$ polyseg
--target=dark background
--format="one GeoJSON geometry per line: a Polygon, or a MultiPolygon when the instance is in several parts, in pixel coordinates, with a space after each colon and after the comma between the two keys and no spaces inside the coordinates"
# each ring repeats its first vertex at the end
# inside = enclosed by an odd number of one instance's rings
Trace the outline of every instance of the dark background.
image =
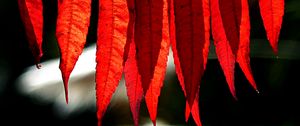
{"type": "MultiPolygon", "coordinates": [[[[231,126],[235,125],[240,126],[300,126],[300,93],[299,89],[300,85],[299,74],[300,63],[297,52],[288,48],[282,48],[279,53],[283,53],[292,54],[297,56],[291,58],[281,57],[277,59],[272,56],[262,58],[252,54],[251,61],[251,66],[261,94],[258,94],[251,88],[238,66],[236,68],[236,86],[238,101],[233,99],[228,89],[224,76],[217,60],[215,59],[210,59],[207,65],[207,69],[203,77],[200,92],[200,103],[201,119],[204,126],[231,126]]],[[[16,0],[0,0],[0,67],[0,125],[84,125],[96,125],[97,121],[95,111],[88,111],[63,119],[56,117],[52,110],[52,104],[38,104],[28,97],[20,94],[16,89],[16,78],[23,72],[25,68],[34,64],[32,56],[28,46],[23,25],[20,18],[17,2],[16,0]]],[[[184,122],[184,99],[183,94],[178,84],[163,86],[160,100],[158,114],[158,118],[163,118],[173,125],[195,125],[191,120],[187,123],[184,122]]],[[[45,20],[44,33],[44,41],[43,45],[44,53],[43,61],[58,57],[58,49],[55,38],[56,4],[56,0],[44,0],[44,15],[45,20]]],[[[284,40],[291,40],[299,43],[300,37],[299,25],[300,21],[300,0],[286,0],[286,9],[280,39],[280,45],[285,45],[284,40]]],[[[250,0],[251,18],[251,40],[262,39],[266,39],[265,33],[260,16],[257,1],[250,0]]],[[[125,124],[132,125],[132,121],[131,117],[118,118],[118,112],[113,110],[123,110],[129,112],[129,108],[113,108],[106,115],[104,119],[104,124],[109,125],[118,125],[125,124]]],[[[89,34],[87,40],[87,46],[96,41],[97,7],[98,2],[93,0],[93,12],[89,34]]],[[[148,116],[144,103],[142,103],[141,115],[148,116]]],[[[169,83],[178,83],[174,73],[174,81],[169,83]]],[[[293,48],[300,48],[299,46],[293,48]]],[[[270,49],[272,47],[265,47],[270,49]]],[[[261,50],[259,48],[254,50],[261,50]]]]}

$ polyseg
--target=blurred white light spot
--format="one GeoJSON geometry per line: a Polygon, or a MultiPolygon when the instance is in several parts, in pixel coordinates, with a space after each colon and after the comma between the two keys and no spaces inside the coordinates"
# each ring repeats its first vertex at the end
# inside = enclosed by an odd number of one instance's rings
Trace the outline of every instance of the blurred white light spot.
{"type": "Polygon", "coordinates": [[[95,76],[94,78],[96,64],[95,61],[95,55],[96,53],[95,46],[91,46],[91,47],[84,49],[84,51],[79,58],[73,71],[71,74],[69,84],[69,104],[66,105],[63,85],[61,77],[61,73],[59,69],[59,59],[55,59],[51,60],[41,63],[43,68],[37,70],[36,66],[32,66],[27,69],[25,73],[20,76],[17,81],[18,85],[18,90],[25,95],[28,95],[34,98],[36,102],[47,103],[54,103],[55,109],[54,109],[58,114],[60,116],[64,118],[73,112],[85,110],[86,108],[90,108],[95,106],[95,76]]]}
{"type": "MultiPolygon", "coordinates": [[[[156,125],[159,126],[170,126],[170,124],[169,124],[163,120],[158,118],[157,120],[156,118],[156,125]]],[[[149,121],[142,126],[153,126],[153,125],[152,121],[149,121]]]]}
{"type": "MultiPolygon", "coordinates": [[[[17,81],[17,87],[20,92],[33,98],[36,102],[44,104],[50,103],[54,103],[54,110],[57,116],[63,118],[68,118],[72,114],[88,110],[92,110],[96,108],[95,83],[95,69],[96,65],[95,61],[96,57],[96,46],[95,45],[85,48],[82,54],[79,58],[73,71],[71,74],[69,82],[69,104],[66,104],[63,84],[62,82],[61,73],[59,69],[59,60],[58,58],[41,63],[42,65],[41,69],[37,69],[36,66],[32,66],[27,69],[25,73],[20,76],[17,81]]],[[[111,108],[117,107],[121,103],[128,103],[125,85],[124,82],[124,78],[122,78],[119,86],[114,94],[113,99],[110,105],[111,108]]],[[[168,57],[168,63],[167,74],[174,73],[173,56],[172,52],[170,50],[170,54],[168,57]]],[[[157,123],[159,125],[164,123],[158,120],[157,123]]],[[[170,79],[170,77],[166,76],[166,79],[170,79]]]]}

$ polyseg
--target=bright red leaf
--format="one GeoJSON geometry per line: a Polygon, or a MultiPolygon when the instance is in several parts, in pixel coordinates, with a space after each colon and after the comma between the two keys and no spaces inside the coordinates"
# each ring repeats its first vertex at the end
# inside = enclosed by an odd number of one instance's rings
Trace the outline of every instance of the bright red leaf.
{"type": "Polygon", "coordinates": [[[143,95],[143,90],[141,82],[141,78],[140,75],[138,71],[136,59],[136,47],[134,41],[134,27],[135,15],[134,4],[134,0],[127,0],[128,7],[129,11],[129,21],[127,31],[127,41],[125,46],[124,55],[124,60],[125,64],[124,69],[126,84],[127,93],[130,105],[130,108],[133,116],[134,124],[136,126],[138,126],[139,122],[139,116],[140,104],[144,94],[143,95]]]}
{"type": "Polygon", "coordinates": [[[178,75],[184,88],[182,89],[186,91],[186,96],[190,107],[192,107],[195,98],[200,85],[201,79],[205,69],[209,48],[209,14],[209,7],[208,0],[174,0],[174,13],[175,17],[176,37],[176,41],[172,42],[172,47],[175,61],[176,69],[178,75]]]}
{"type": "MultiPolygon", "coordinates": [[[[172,47],[174,61],[176,69],[177,76],[185,96],[186,96],[186,92],[184,84],[184,81],[180,64],[176,48],[176,34],[175,22],[174,7],[174,0],[168,0],[169,10],[169,25],[170,39],[172,47]]],[[[201,124],[199,116],[199,110],[192,110],[192,113],[195,113],[193,117],[196,122],[197,126],[199,124],[201,124]],[[197,116],[198,114],[198,118],[197,116]]],[[[186,108],[185,115],[185,119],[187,122],[191,111],[188,103],[186,100],[186,108]]],[[[196,96],[192,109],[196,108],[198,105],[198,100],[196,96]]]]}
{"type": "MultiPolygon", "coordinates": [[[[239,45],[240,31],[240,27],[244,27],[242,26],[241,25],[241,19],[242,13],[241,8],[242,10],[241,3],[242,0],[215,0],[218,1],[220,14],[219,16],[221,17],[223,25],[223,27],[220,27],[224,29],[226,38],[228,41],[232,51],[235,56],[236,56],[239,45]]],[[[217,16],[216,14],[215,17],[217,16]]]]}
{"type": "Polygon", "coordinates": [[[191,112],[193,119],[194,119],[197,126],[202,126],[201,120],[200,120],[199,101],[199,89],[198,91],[194,101],[192,108],[192,110],[190,110],[190,105],[189,107],[188,102],[186,102],[186,106],[185,117],[186,122],[187,122],[190,114],[191,112]]]}
{"type": "Polygon", "coordinates": [[[35,59],[35,62],[37,66],[37,68],[40,68],[39,62],[43,54],[42,50],[43,32],[43,5],[42,0],[18,0],[18,2],[21,18],[25,27],[27,37],[29,44],[29,46],[35,59]]]}
{"type": "Polygon", "coordinates": [[[216,49],[219,60],[222,68],[226,77],[227,82],[229,85],[230,90],[233,96],[236,98],[235,90],[234,85],[234,71],[235,59],[239,64],[246,77],[252,86],[256,89],[256,84],[251,71],[250,60],[249,56],[250,48],[249,50],[250,42],[250,22],[249,15],[248,0],[233,0],[229,1],[223,0],[219,0],[219,4],[216,0],[211,2],[212,7],[212,15],[213,19],[212,22],[213,30],[213,34],[215,41],[216,49]],[[229,43],[230,47],[227,47],[229,43]]]}
{"type": "Polygon", "coordinates": [[[97,47],[96,60],[97,63],[96,68],[96,88],[97,104],[97,108],[98,126],[102,125],[102,118],[108,106],[113,93],[114,93],[117,86],[121,78],[123,67],[123,56],[127,33],[127,27],[129,20],[129,14],[127,6],[127,0],[99,0],[99,8],[98,31],[97,47]]]}
{"type": "Polygon", "coordinates": [[[223,70],[230,90],[233,96],[236,98],[236,96],[234,84],[234,74],[235,60],[235,56],[230,45],[231,41],[235,42],[231,45],[237,49],[236,44],[238,45],[239,39],[238,40],[238,35],[237,24],[231,22],[236,22],[235,19],[236,18],[234,12],[233,13],[232,1],[224,0],[224,3],[219,0],[212,0],[210,4],[211,5],[212,29],[212,34],[214,39],[214,43],[216,48],[216,53],[219,60],[221,66],[223,70]],[[230,38],[227,38],[227,34],[231,34],[230,38]],[[230,7],[222,7],[222,8],[219,6],[226,6],[228,5],[230,7]],[[223,11],[228,12],[223,14],[222,14],[221,11],[223,11]],[[227,29],[229,31],[226,31],[226,27],[227,29]]]}
{"type": "Polygon", "coordinates": [[[136,54],[137,63],[139,72],[141,76],[142,84],[145,95],[146,102],[151,119],[154,124],[156,119],[157,111],[158,98],[160,94],[160,90],[163,84],[164,76],[165,76],[167,59],[168,54],[169,50],[169,42],[168,11],[167,0],[150,0],[152,1],[144,0],[136,1],[136,13],[135,32],[136,54]]]}
{"type": "Polygon", "coordinates": [[[240,41],[238,50],[237,54],[237,58],[236,60],[244,73],[246,77],[254,89],[258,92],[257,90],[256,83],[253,77],[251,68],[250,63],[250,59],[249,55],[250,51],[250,20],[249,15],[248,0],[241,0],[241,7],[242,11],[241,15],[240,34],[240,41]]]}
{"type": "Polygon", "coordinates": [[[65,88],[66,100],[68,103],[68,83],[70,75],[77,61],[83,50],[84,46],[86,42],[86,38],[88,31],[90,21],[91,7],[91,0],[64,0],[57,2],[59,3],[58,10],[58,16],[57,21],[56,36],[57,38],[61,56],[60,65],[60,69],[62,73],[63,80],[65,88]]]}
{"type": "Polygon", "coordinates": [[[172,47],[174,59],[176,70],[181,86],[188,101],[186,105],[186,121],[190,114],[190,107],[192,107],[192,114],[197,124],[197,125],[201,125],[199,116],[198,101],[197,95],[199,95],[198,92],[202,76],[206,66],[207,59],[209,48],[209,33],[210,25],[209,21],[210,13],[208,0],[201,0],[203,1],[195,0],[174,0],[174,13],[173,10],[173,1],[171,0],[170,3],[171,3],[170,18],[170,30],[172,47]]]}
{"type": "Polygon", "coordinates": [[[265,29],[266,29],[267,37],[272,47],[274,52],[277,56],[278,53],[278,49],[277,48],[278,44],[278,40],[282,23],[282,19],[284,14],[284,0],[259,0],[260,11],[263,21],[265,29]]]}
{"type": "Polygon", "coordinates": [[[138,67],[140,73],[142,78],[142,82],[144,93],[146,93],[148,89],[154,74],[155,66],[157,66],[159,54],[163,37],[162,35],[163,21],[163,0],[139,0],[134,2],[136,2],[136,10],[135,33],[135,41],[137,50],[136,51],[136,56],[138,67]]]}
{"type": "Polygon", "coordinates": [[[219,4],[214,0],[211,5],[220,10],[212,10],[212,15],[214,14],[213,18],[212,25],[215,25],[215,29],[213,29],[213,33],[215,42],[222,41],[226,44],[216,44],[217,54],[219,58],[222,68],[226,77],[227,83],[228,83],[232,94],[236,98],[235,94],[234,83],[234,64],[235,64],[233,60],[237,60],[240,66],[246,77],[254,88],[256,89],[256,85],[251,71],[249,54],[250,48],[249,50],[250,42],[250,25],[248,5],[248,0],[232,0],[231,2],[223,0],[219,0],[219,4]],[[229,53],[225,55],[217,51],[223,51],[229,53]],[[228,45],[229,42],[231,52],[229,51],[229,47],[223,47],[228,45]],[[228,48],[226,49],[219,49],[221,48],[228,48]],[[226,60],[228,61],[220,61],[222,60],[226,60]],[[221,63],[223,62],[226,64],[221,63]]]}
{"type": "Polygon", "coordinates": [[[133,117],[135,126],[138,126],[139,118],[139,116],[140,104],[144,94],[143,95],[143,90],[141,81],[141,77],[138,71],[137,65],[135,57],[135,43],[133,42],[132,41],[130,45],[129,56],[125,64],[124,69],[126,84],[127,94],[129,99],[130,107],[133,117]]]}
{"type": "MultiPolygon", "coordinates": [[[[129,13],[129,22],[127,28],[128,26],[127,31],[127,41],[124,48],[123,63],[124,66],[125,64],[125,63],[127,60],[129,52],[131,46],[131,42],[135,41],[134,40],[134,35],[135,21],[136,15],[135,4],[135,0],[127,0],[127,4],[129,13]]],[[[136,48],[135,46],[134,44],[134,48],[136,48]]],[[[135,52],[134,50],[134,54],[135,56],[135,52]]]]}
{"type": "MultiPolygon", "coordinates": [[[[249,54],[250,50],[250,22],[249,15],[248,0],[210,0],[187,0],[99,0],[98,33],[96,59],[97,64],[96,69],[96,89],[98,126],[102,125],[102,119],[112,96],[117,87],[122,74],[123,66],[124,68],[127,92],[134,121],[135,126],[137,126],[139,121],[139,113],[141,101],[144,95],[147,107],[153,124],[156,125],[158,99],[165,75],[170,43],[171,41],[176,71],[178,78],[186,99],[186,108],[185,117],[187,121],[191,113],[197,125],[201,126],[199,110],[199,90],[201,79],[206,67],[210,41],[210,24],[212,25],[212,33],[216,49],[216,53],[225,76],[231,93],[236,98],[234,83],[234,74],[235,62],[238,62],[247,79],[254,88],[257,89],[251,70],[249,54]],[[212,18],[210,22],[210,14],[212,18]]],[[[58,0],[58,13],[56,35],[61,54],[60,67],[62,74],[66,96],[66,100],[68,103],[68,81],[71,73],[83,49],[85,44],[89,26],[91,11],[91,0],[58,0]]],[[[34,56],[38,69],[40,66],[38,64],[43,54],[42,49],[43,23],[43,5],[42,0],[18,0],[21,18],[24,24],[30,48],[34,56]]],[[[284,11],[284,0],[259,0],[260,11],[266,31],[268,39],[275,53],[278,53],[277,45],[284,11]]]]}

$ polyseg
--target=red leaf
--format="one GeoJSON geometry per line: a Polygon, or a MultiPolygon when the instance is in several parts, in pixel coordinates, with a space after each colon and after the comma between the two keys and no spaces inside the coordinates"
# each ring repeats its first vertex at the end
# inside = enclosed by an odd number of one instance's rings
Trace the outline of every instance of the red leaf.
{"type": "Polygon", "coordinates": [[[282,19],[284,14],[284,0],[259,0],[260,11],[263,21],[265,29],[266,29],[267,37],[272,47],[275,54],[277,55],[278,51],[277,47],[278,41],[279,36],[282,23],[282,19]]]}
{"type": "MultiPolygon", "coordinates": [[[[169,25],[170,39],[172,47],[174,60],[175,65],[176,69],[176,72],[181,86],[185,96],[186,96],[186,92],[185,88],[184,83],[182,72],[180,65],[180,64],[176,48],[176,42],[175,37],[176,39],[175,30],[176,32],[175,23],[174,6],[174,1],[172,0],[168,0],[169,10],[169,25]]],[[[201,125],[199,114],[198,101],[197,95],[195,99],[195,100],[192,107],[192,114],[196,123],[198,126],[201,125]]],[[[185,115],[185,119],[187,122],[191,111],[188,103],[186,100],[186,108],[185,115]]],[[[198,93],[196,94],[199,95],[198,93]]]]}
{"type": "Polygon", "coordinates": [[[126,43],[127,27],[129,20],[129,14],[126,0],[99,0],[99,8],[98,31],[97,49],[96,58],[96,63],[97,61],[96,70],[96,88],[97,104],[97,108],[98,126],[102,125],[102,118],[109,104],[111,98],[121,78],[123,67],[123,56],[125,44],[126,43]]]}
{"type": "Polygon", "coordinates": [[[176,72],[180,81],[182,87],[186,95],[189,107],[192,107],[200,85],[201,79],[205,69],[209,48],[209,16],[210,18],[208,0],[175,0],[174,3],[175,23],[176,29],[176,41],[172,40],[172,47],[174,56],[174,60],[176,68],[176,72]]]}
{"type": "Polygon", "coordinates": [[[129,55],[128,59],[125,64],[124,70],[126,83],[127,93],[129,100],[130,106],[134,121],[135,126],[138,126],[139,118],[139,116],[140,104],[143,97],[143,91],[141,81],[141,77],[138,71],[137,65],[135,57],[136,56],[135,53],[135,43],[133,42],[129,42],[131,43],[130,46],[129,55]]]}
{"type": "Polygon", "coordinates": [[[154,74],[155,67],[157,64],[162,41],[162,33],[163,23],[162,25],[163,17],[163,0],[139,0],[134,2],[136,2],[136,11],[135,34],[135,41],[137,50],[137,58],[138,68],[142,78],[142,82],[144,93],[146,93],[148,89],[154,74]]]}
{"type": "Polygon", "coordinates": [[[249,15],[248,0],[241,0],[242,12],[240,28],[240,41],[237,55],[237,59],[236,59],[245,75],[248,80],[254,89],[258,92],[257,90],[256,83],[253,77],[251,68],[250,63],[249,53],[250,51],[250,29],[250,20],[249,15]]]}
{"type": "Polygon", "coordinates": [[[223,28],[224,28],[227,40],[228,40],[233,53],[235,55],[237,54],[238,46],[239,46],[240,30],[242,11],[241,12],[242,7],[241,6],[241,1],[243,0],[218,0],[219,2],[220,15],[218,16],[221,16],[223,24],[223,28]]]}
{"type": "Polygon", "coordinates": [[[234,98],[237,99],[235,90],[234,81],[234,75],[235,59],[229,44],[228,41],[216,41],[216,39],[214,43],[216,47],[216,53],[223,71],[226,78],[226,80],[229,86],[230,91],[234,98]]]}
{"type": "MultiPolygon", "coordinates": [[[[127,60],[129,51],[130,51],[131,46],[131,42],[133,42],[134,38],[134,32],[135,20],[136,16],[135,7],[135,0],[127,0],[127,4],[129,13],[129,21],[127,31],[127,41],[124,48],[123,65],[125,65],[125,63],[127,60]]],[[[134,43],[134,47],[135,49],[135,45],[134,43]]],[[[135,56],[135,53],[134,54],[135,56]]]]}
{"type": "Polygon", "coordinates": [[[192,114],[192,118],[193,117],[197,126],[202,126],[202,124],[200,120],[199,105],[199,100],[198,102],[199,98],[199,89],[198,91],[194,101],[192,108],[192,110],[190,110],[190,108],[188,104],[188,102],[186,102],[186,106],[185,117],[186,122],[187,122],[191,111],[192,114]]]}
{"type": "Polygon", "coordinates": [[[151,119],[155,126],[157,111],[158,97],[160,94],[160,90],[163,84],[164,76],[165,76],[167,59],[168,54],[169,50],[169,38],[168,15],[167,0],[150,0],[152,1],[144,0],[137,0],[136,3],[136,11],[135,34],[135,41],[137,49],[136,56],[138,67],[139,72],[141,76],[143,89],[145,94],[146,103],[150,114],[151,119]]]}
{"type": "Polygon", "coordinates": [[[61,4],[62,4],[64,0],[57,0],[58,7],[57,5],[58,9],[59,8],[61,4]]]}
{"type": "Polygon", "coordinates": [[[65,90],[66,100],[68,104],[68,81],[71,73],[77,61],[79,56],[82,52],[85,44],[90,20],[91,6],[91,0],[64,0],[61,2],[59,2],[58,17],[57,22],[56,35],[61,55],[60,65],[60,69],[62,73],[63,80],[65,88],[65,90]]]}
{"type": "Polygon", "coordinates": [[[254,88],[256,89],[256,84],[251,71],[249,54],[250,50],[249,48],[250,44],[250,23],[248,5],[248,0],[230,0],[232,1],[224,0],[217,1],[211,1],[212,9],[212,14],[213,18],[212,22],[213,30],[213,34],[217,51],[217,54],[223,70],[232,95],[236,98],[234,86],[234,69],[235,61],[232,60],[237,60],[240,66],[246,77],[254,88]]]}
{"type": "Polygon", "coordinates": [[[134,27],[135,15],[134,4],[134,0],[127,0],[128,7],[129,11],[129,20],[127,34],[127,40],[124,51],[124,61],[122,62],[125,62],[124,70],[126,83],[127,93],[129,99],[130,107],[133,117],[135,126],[138,126],[139,120],[139,116],[140,104],[143,97],[143,90],[141,82],[141,78],[139,73],[138,71],[136,59],[136,48],[133,38],[134,40],[134,27]]]}
{"type": "MultiPolygon", "coordinates": [[[[169,12],[169,25],[170,39],[172,47],[173,54],[175,66],[176,67],[176,71],[180,85],[181,86],[185,96],[186,96],[186,92],[185,88],[184,83],[182,72],[180,65],[180,64],[176,48],[176,39],[175,30],[176,32],[175,23],[174,6],[174,1],[172,0],[168,0],[169,12]]],[[[188,103],[186,100],[186,105],[185,118],[186,122],[187,122],[191,111],[188,103]]],[[[197,105],[198,105],[198,99],[197,101],[195,97],[195,100],[193,106],[197,105]]],[[[195,116],[200,114],[195,112],[198,112],[193,110],[192,111],[196,113],[195,116]]],[[[197,120],[198,120],[196,116],[195,121],[198,122],[197,120]]],[[[192,107],[192,108],[193,109],[195,107],[192,107]]],[[[200,121],[200,118],[199,119],[200,121]]]]}
{"type": "MultiPolygon", "coordinates": [[[[195,13],[199,12],[204,14],[198,16],[198,19],[197,18],[197,16],[194,16],[196,19],[185,19],[187,16],[183,14],[190,14],[183,11],[179,10],[182,9],[180,5],[185,3],[183,2],[195,2],[193,1],[176,1],[175,4],[177,3],[177,11],[176,15],[178,18],[174,17],[173,6],[173,0],[171,0],[170,2],[169,0],[170,6],[170,32],[172,47],[175,65],[176,67],[176,72],[178,76],[182,89],[186,97],[186,93],[187,95],[185,88],[186,83],[184,83],[184,75],[183,75],[181,67],[182,67],[190,64],[185,64],[181,65],[180,59],[179,60],[177,49],[177,43],[181,44],[185,44],[186,42],[184,38],[183,37],[188,37],[184,34],[187,32],[191,32],[188,30],[192,30],[195,28],[193,27],[189,28],[191,29],[185,28],[187,24],[188,25],[193,25],[191,21],[194,21],[199,24],[204,25],[202,31],[190,35],[189,37],[196,35],[193,37],[196,37],[198,33],[202,34],[202,43],[205,44],[203,48],[203,52],[199,53],[203,55],[203,71],[197,71],[202,74],[205,69],[207,56],[209,47],[209,11],[208,1],[207,0],[203,0],[202,3],[198,4],[201,7],[193,6],[186,6],[190,8],[186,8],[189,9],[193,7],[194,7],[195,10],[191,11],[195,13]],[[175,29],[174,19],[178,19],[175,21],[179,22],[190,21],[188,22],[182,23],[178,23],[175,25],[179,28],[183,29],[182,31],[176,30],[175,29]],[[174,40],[177,36],[177,40],[178,40],[178,35],[183,38],[181,40],[177,41],[174,40]],[[196,9],[198,8],[202,8],[204,10],[196,9]],[[175,31],[177,32],[176,36],[175,35],[175,31]],[[199,21],[200,19],[200,22],[196,22],[199,21]]],[[[199,93],[196,93],[196,96],[193,103],[189,105],[187,101],[186,106],[186,112],[185,116],[187,121],[189,117],[190,113],[190,105],[192,105],[192,115],[197,125],[201,125],[199,114],[198,101],[198,97],[199,93]]],[[[180,58],[182,58],[186,57],[183,50],[182,52],[180,52],[183,57],[180,58]]],[[[189,48],[185,50],[192,50],[193,46],[189,48]]],[[[200,78],[197,78],[200,83],[201,75],[200,78]]],[[[197,84],[195,89],[199,89],[197,84]]],[[[191,4],[189,5],[197,5],[195,4],[189,3],[191,4]]],[[[188,79],[190,75],[186,75],[188,79]]],[[[199,40],[193,42],[198,42],[199,44],[199,40]]],[[[197,59],[197,56],[193,58],[197,59]]],[[[191,100],[193,99],[192,97],[191,100]]]]}
{"type": "Polygon", "coordinates": [[[236,98],[236,96],[234,84],[234,74],[235,60],[235,56],[231,48],[230,43],[233,43],[235,49],[236,44],[238,44],[238,38],[233,38],[235,37],[233,36],[238,37],[238,31],[236,27],[237,24],[231,22],[235,22],[235,16],[231,5],[232,1],[224,0],[224,3],[219,0],[212,0],[210,4],[211,5],[212,27],[212,34],[214,39],[214,43],[216,48],[216,53],[219,60],[221,66],[223,70],[232,95],[236,98]],[[233,35],[229,38],[227,38],[228,34],[233,35]],[[222,7],[218,5],[227,6],[231,6],[229,7],[222,7]],[[228,12],[223,14],[222,14],[221,11],[223,11],[228,12]],[[227,32],[226,30],[227,27],[227,32]]]}
{"type": "Polygon", "coordinates": [[[43,5],[42,0],[18,0],[18,2],[21,18],[24,24],[28,41],[29,42],[29,46],[31,50],[34,57],[35,57],[35,61],[37,68],[40,68],[39,62],[43,54],[42,50],[43,32],[43,5]]]}

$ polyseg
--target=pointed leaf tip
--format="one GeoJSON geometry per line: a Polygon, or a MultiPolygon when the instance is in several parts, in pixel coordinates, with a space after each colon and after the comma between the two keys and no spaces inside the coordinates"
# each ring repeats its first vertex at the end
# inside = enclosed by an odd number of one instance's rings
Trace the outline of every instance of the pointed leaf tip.
{"type": "MultiPolygon", "coordinates": [[[[125,79],[125,83],[127,91],[127,95],[129,100],[130,107],[134,122],[134,125],[137,126],[139,125],[139,118],[140,104],[143,98],[143,94],[144,95],[141,81],[141,77],[138,71],[136,60],[136,48],[135,43],[133,40],[133,36],[135,15],[134,11],[132,14],[130,11],[130,17],[128,26],[127,31],[127,41],[125,46],[125,50],[127,46],[128,51],[128,55],[127,60],[125,63],[124,69],[125,79]]],[[[135,5],[129,5],[134,3],[130,1],[135,1],[133,0],[126,0],[129,1],[128,6],[129,8],[133,6],[135,5]]]]}
{"type": "Polygon", "coordinates": [[[66,98],[67,104],[68,102],[68,81],[71,73],[74,68],[77,61],[83,50],[84,46],[86,42],[86,38],[88,30],[90,20],[91,8],[91,0],[65,0],[63,1],[59,1],[58,4],[58,13],[56,29],[56,38],[57,38],[61,56],[60,59],[60,69],[62,74],[65,90],[66,98]]]}
{"type": "Polygon", "coordinates": [[[117,87],[122,76],[124,48],[125,48],[127,32],[127,28],[129,20],[129,15],[128,8],[126,0],[99,0],[99,7],[97,35],[97,41],[96,64],[97,62],[96,69],[96,85],[97,111],[98,125],[101,125],[102,119],[109,104],[113,94],[117,87]]]}
{"type": "Polygon", "coordinates": [[[152,120],[153,126],[156,126],[156,120],[152,120]]]}
{"type": "Polygon", "coordinates": [[[212,23],[212,32],[216,49],[217,55],[221,66],[223,70],[231,93],[236,100],[237,98],[235,93],[234,80],[234,72],[235,62],[238,62],[240,66],[246,77],[254,89],[256,90],[256,84],[251,71],[249,54],[250,50],[249,48],[250,44],[250,24],[248,4],[248,0],[229,0],[231,1],[225,0],[215,0],[211,1],[212,23]]]}
{"type": "Polygon", "coordinates": [[[278,41],[280,33],[282,23],[284,12],[284,0],[259,0],[259,4],[261,16],[262,16],[263,22],[270,45],[271,45],[275,55],[279,54],[278,53],[278,41]]]}
{"type": "Polygon", "coordinates": [[[185,117],[185,121],[187,122],[189,118],[189,115],[192,114],[192,116],[197,126],[202,126],[201,119],[200,121],[199,101],[198,102],[199,98],[199,89],[196,95],[196,97],[192,106],[192,109],[190,109],[190,105],[189,107],[188,102],[186,102],[186,106],[185,117]]]}
{"type": "MultiPolygon", "coordinates": [[[[222,17],[221,14],[220,6],[218,0],[212,0],[210,4],[211,8],[211,13],[212,23],[211,21],[212,27],[212,35],[214,40],[214,44],[216,48],[216,53],[222,69],[224,73],[225,77],[231,93],[236,100],[236,96],[234,84],[234,76],[235,60],[235,56],[231,48],[229,40],[227,39],[226,32],[224,25],[229,25],[224,22],[222,17]]],[[[232,16],[232,14],[231,14],[227,16],[232,16]]]]}
{"type": "Polygon", "coordinates": [[[135,42],[137,51],[136,56],[138,66],[138,70],[141,75],[143,89],[145,94],[145,99],[148,110],[152,121],[156,121],[157,111],[158,99],[165,75],[167,62],[167,58],[169,51],[169,40],[168,13],[167,0],[137,0],[136,3],[136,10],[135,35],[135,42]]]}
{"type": "Polygon", "coordinates": [[[195,106],[198,106],[197,90],[199,89],[201,78],[203,74],[206,67],[210,41],[210,19],[209,0],[201,0],[197,1],[193,0],[169,0],[170,39],[171,41],[174,60],[176,73],[178,77],[181,87],[187,100],[186,102],[185,119],[187,121],[191,113],[197,125],[202,125],[199,116],[199,110],[195,110],[195,106]]]}
{"type": "Polygon", "coordinates": [[[61,71],[62,75],[64,88],[65,94],[65,98],[67,105],[69,101],[68,90],[68,86],[70,74],[69,72],[62,72],[65,71],[62,66],[61,68],[60,66],[62,73],[61,71]]]}
{"type": "Polygon", "coordinates": [[[171,26],[171,28],[176,29],[175,36],[176,40],[171,40],[174,59],[177,74],[180,81],[181,86],[184,86],[183,90],[185,90],[185,94],[190,107],[191,108],[193,104],[197,91],[200,86],[201,78],[204,72],[207,60],[208,53],[209,49],[209,36],[210,26],[209,17],[210,17],[208,0],[174,0],[174,15],[172,15],[171,20],[175,20],[175,26],[171,26]]]}
{"type": "Polygon", "coordinates": [[[18,0],[19,9],[20,13],[21,19],[24,25],[29,46],[34,57],[34,58],[37,68],[41,68],[38,65],[43,54],[42,48],[43,34],[43,5],[42,0],[18,0]]]}
{"type": "Polygon", "coordinates": [[[250,64],[250,56],[249,58],[250,50],[250,18],[249,13],[248,0],[241,0],[241,16],[240,29],[239,34],[240,32],[240,39],[238,51],[236,60],[244,74],[247,79],[251,85],[254,89],[255,90],[257,90],[256,82],[255,81],[252,72],[250,64]]]}
{"type": "Polygon", "coordinates": [[[68,89],[68,85],[66,83],[65,85],[66,85],[64,88],[65,94],[65,98],[67,105],[69,102],[68,89]]]}

